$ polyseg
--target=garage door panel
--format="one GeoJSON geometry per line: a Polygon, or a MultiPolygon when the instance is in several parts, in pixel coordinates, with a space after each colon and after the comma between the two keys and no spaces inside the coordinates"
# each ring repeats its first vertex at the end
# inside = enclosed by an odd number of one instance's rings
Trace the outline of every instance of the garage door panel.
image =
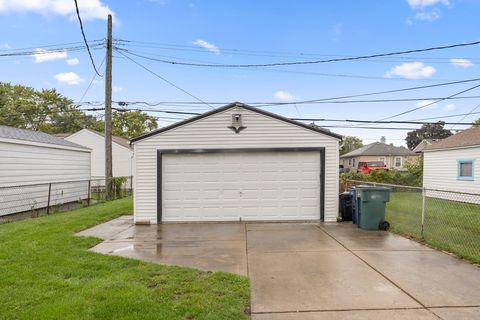
{"type": "Polygon", "coordinates": [[[302,220],[319,219],[320,197],[320,185],[319,181],[320,159],[319,152],[250,152],[246,153],[212,153],[190,154],[163,154],[162,179],[162,217],[164,221],[226,221],[251,220],[302,220]]]}

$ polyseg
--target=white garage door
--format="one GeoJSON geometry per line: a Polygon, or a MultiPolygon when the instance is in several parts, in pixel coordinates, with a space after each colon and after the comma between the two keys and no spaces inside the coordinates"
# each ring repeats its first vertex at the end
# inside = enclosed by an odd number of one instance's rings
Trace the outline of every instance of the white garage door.
{"type": "Polygon", "coordinates": [[[171,154],[164,154],[162,160],[162,221],[215,221],[290,220],[319,220],[320,214],[320,152],[261,152],[227,153],[171,154]]]}

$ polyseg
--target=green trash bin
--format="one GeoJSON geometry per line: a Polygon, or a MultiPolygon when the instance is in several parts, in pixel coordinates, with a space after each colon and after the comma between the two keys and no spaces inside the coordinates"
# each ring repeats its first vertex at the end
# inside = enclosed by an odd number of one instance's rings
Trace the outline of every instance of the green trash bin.
{"type": "Polygon", "coordinates": [[[390,199],[390,189],[386,187],[362,186],[357,188],[356,192],[357,196],[358,220],[358,226],[363,229],[370,230],[386,230],[389,228],[389,224],[385,219],[385,210],[386,204],[390,199]]]}

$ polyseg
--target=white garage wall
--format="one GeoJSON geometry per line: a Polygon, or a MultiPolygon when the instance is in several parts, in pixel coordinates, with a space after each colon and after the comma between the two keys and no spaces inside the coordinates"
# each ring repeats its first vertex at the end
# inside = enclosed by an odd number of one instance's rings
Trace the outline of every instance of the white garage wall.
{"type": "Polygon", "coordinates": [[[240,107],[233,107],[226,110],[159,134],[144,139],[134,143],[135,153],[135,192],[134,199],[135,221],[149,221],[156,224],[157,214],[157,149],[246,148],[313,147],[325,147],[326,151],[325,204],[325,221],[335,221],[338,214],[338,166],[339,162],[338,139],[264,115],[240,107]],[[247,128],[238,134],[227,128],[231,123],[231,116],[236,113],[241,113],[243,124],[247,128]]]}
{"type": "Polygon", "coordinates": [[[480,189],[480,146],[472,146],[474,147],[451,149],[424,151],[424,163],[423,184],[425,188],[470,193],[479,193],[480,189]],[[467,159],[475,160],[474,165],[474,180],[461,180],[457,179],[457,160],[464,160],[467,159]]]}
{"type": "MultiPolygon", "coordinates": [[[[91,175],[92,179],[104,179],[105,175],[105,140],[103,136],[87,129],[83,129],[65,138],[67,140],[84,146],[92,150],[91,155],[91,175]]],[[[132,176],[133,160],[133,151],[114,142],[112,144],[112,161],[113,177],[119,177],[124,176],[128,177],[132,176]]]]}
{"type": "Polygon", "coordinates": [[[48,183],[52,183],[50,205],[56,205],[76,201],[87,198],[88,192],[88,179],[90,179],[90,150],[78,149],[46,144],[5,139],[0,142],[0,215],[4,215],[19,212],[42,208],[47,205],[48,195],[48,183]],[[8,186],[19,186],[14,188],[8,188],[8,186]],[[76,181],[63,183],[63,181],[76,181]]]}

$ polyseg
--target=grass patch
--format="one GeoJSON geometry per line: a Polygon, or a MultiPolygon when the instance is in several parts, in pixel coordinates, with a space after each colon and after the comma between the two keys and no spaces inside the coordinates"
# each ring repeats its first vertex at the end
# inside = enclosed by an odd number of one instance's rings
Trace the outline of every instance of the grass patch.
{"type": "Polygon", "coordinates": [[[421,228],[422,196],[420,192],[393,192],[391,195],[391,200],[387,205],[386,218],[391,224],[393,232],[400,233],[423,241],[433,247],[453,253],[463,258],[476,263],[480,263],[480,205],[471,204],[434,198],[426,197],[426,211],[424,231],[425,239],[421,239],[421,228]]]}
{"type": "Polygon", "coordinates": [[[205,272],[182,267],[166,266],[129,259],[92,253],[86,250],[102,240],[89,237],[75,237],[74,233],[132,211],[132,198],[127,198],[55,215],[0,225],[0,319],[246,319],[250,317],[243,312],[249,304],[249,283],[247,278],[230,274],[205,272]]]}

